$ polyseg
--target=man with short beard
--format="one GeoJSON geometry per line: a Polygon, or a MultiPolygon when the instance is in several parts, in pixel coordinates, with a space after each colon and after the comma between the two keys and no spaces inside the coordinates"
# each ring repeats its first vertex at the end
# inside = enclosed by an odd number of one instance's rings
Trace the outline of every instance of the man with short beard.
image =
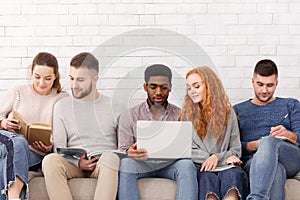
{"type": "Polygon", "coordinates": [[[238,119],[241,137],[242,147],[242,156],[244,163],[244,169],[249,174],[250,184],[250,194],[247,199],[272,199],[285,200],[285,182],[287,178],[294,177],[300,170],[300,148],[293,144],[295,142],[300,142],[300,105],[298,100],[291,98],[281,98],[273,96],[278,83],[278,72],[276,64],[272,61],[267,59],[258,62],[255,67],[252,80],[255,96],[254,98],[238,104],[234,106],[238,119]]]}
{"type": "MultiPolygon", "coordinates": [[[[66,98],[55,105],[53,116],[53,136],[54,150],[58,147],[62,148],[69,147],[82,147],[89,152],[117,149],[116,128],[117,130],[117,118],[119,111],[119,105],[112,104],[112,99],[100,93],[96,88],[98,79],[99,67],[98,60],[90,53],[81,53],[72,58],[70,65],[70,83],[73,97],[66,98]]],[[[95,157],[88,160],[85,154],[78,159],[65,155],[61,155],[54,153],[45,157],[42,164],[45,177],[45,181],[48,194],[51,200],[71,200],[72,196],[69,188],[67,184],[67,180],[73,178],[78,178],[89,177],[98,179],[94,197],[95,200],[104,199],[115,199],[117,193],[118,179],[119,157],[113,153],[105,152],[100,157],[95,157]]]]}

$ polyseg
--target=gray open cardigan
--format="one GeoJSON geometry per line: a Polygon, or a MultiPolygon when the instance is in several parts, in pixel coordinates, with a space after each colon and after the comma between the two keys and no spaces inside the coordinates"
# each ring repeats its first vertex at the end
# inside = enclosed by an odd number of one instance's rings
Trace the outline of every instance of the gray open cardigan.
{"type": "Polygon", "coordinates": [[[196,166],[200,167],[203,162],[212,154],[216,154],[219,159],[217,167],[220,167],[226,165],[226,161],[230,156],[234,155],[240,158],[241,156],[241,146],[239,129],[237,120],[235,112],[232,109],[227,124],[227,126],[223,128],[225,133],[222,140],[218,143],[216,138],[211,134],[207,134],[207,135],[203,140],[198,136],[194,128],[193,134],[192,155],[192,159],[196,166]]]}

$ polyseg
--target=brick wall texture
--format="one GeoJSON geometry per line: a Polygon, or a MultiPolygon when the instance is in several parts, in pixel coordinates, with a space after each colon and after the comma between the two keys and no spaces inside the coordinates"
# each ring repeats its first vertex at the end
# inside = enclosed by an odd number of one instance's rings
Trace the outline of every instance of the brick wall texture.
{"type": "Polygon", "coordinates": [[[126,99],[128,106],[134,105],[147,97],[142,88],[143,80],[143,70],[149,65],[155,63],[163,63],[168,65],[174,72],[173,87],[170,97],[171,101],[180,106],[185,92],[185,84],[184,80],[186,72],[193,67],[207,65],[215,70],[221,79],[232,104],[251,98],[253,94],[251,83],[253,67],[260,59],[268,58],[274,60],[279,68],[279,83],[276,96],[300,98],[300,1],[296,0],[125,0],[14,0],[6,1],[2,0],[0,4],[0,96],[14,85],[30,82],[30,66],[33,58],[39,51],[46,51],[55,55],[59,61],[63,87],[69,92],[68,72],[70,59],[78,53],[85,51],[93,52],[100,61],[101,72],[98,87],[102,92],[115,98],[126,99]]]}

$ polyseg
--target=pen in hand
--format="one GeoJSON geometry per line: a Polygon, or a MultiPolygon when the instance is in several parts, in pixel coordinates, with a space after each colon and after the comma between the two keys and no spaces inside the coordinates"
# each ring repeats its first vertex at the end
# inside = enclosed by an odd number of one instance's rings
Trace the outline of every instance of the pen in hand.
{"type": "Polygon", "coordinates": [[[288,115],[287,113],[279,123],[280,126],[283,122],[288,116],[288,115]]]}
{"type": "MultiPolygon", "coordinates": [[[[274,135],[274,131],[277,132],[278,132],[278,128],[272,127],[271,128],[270,135],[273,136],[278,136],[278,133],[274,135]]],[[[282,125],[282,124],[286,118],[287,118],[289,114],[287,113],[281,120],[276,127],[282,125]]]]}

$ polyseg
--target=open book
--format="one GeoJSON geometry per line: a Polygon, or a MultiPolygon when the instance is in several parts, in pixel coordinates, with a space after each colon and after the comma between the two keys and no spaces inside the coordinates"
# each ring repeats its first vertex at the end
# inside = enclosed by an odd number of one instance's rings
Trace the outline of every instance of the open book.
{"type": "Polygon", "coordinates": [[[88,153],[84,148],[78,147],[69,147],[63,148],[57,147],[56,149],[58,154],[62,154],[72,156],[77,159],[81,159],[80,158],[84,153],[86,156],[86,157],[88,160],[93,158],[94,157],[99,157],[105,152],[111,152],[116,154],[121,158],[123,158],[127,156],[127,154],[126,153],[116,149],[112,150],[95,151],[95,152],[88,153]]]}
{"type": "Polygon", "coordinates": [[[29,145],[37,141],[41,141],[42,142],[47,146],[51,145],[50,140],[52,132],[51,126],[49,123],[41,122],[37,122],[29,124],[21,114],[16,111],[13,111],[13,118],[18,120],[19,121],[18,125],[22,126],[20,130],[15,130],[16,133],[23,135],[27,140],[29,145]]]}
{"type": "Polygon", "coordinates": [[[209,171],[212,172],[218,172],[229,169],[234,167],[238,167],[237,166],[233,164],[228,164],[230,165],[226,165],[221,167],[217,167],[213,170],[209,171]]]}

